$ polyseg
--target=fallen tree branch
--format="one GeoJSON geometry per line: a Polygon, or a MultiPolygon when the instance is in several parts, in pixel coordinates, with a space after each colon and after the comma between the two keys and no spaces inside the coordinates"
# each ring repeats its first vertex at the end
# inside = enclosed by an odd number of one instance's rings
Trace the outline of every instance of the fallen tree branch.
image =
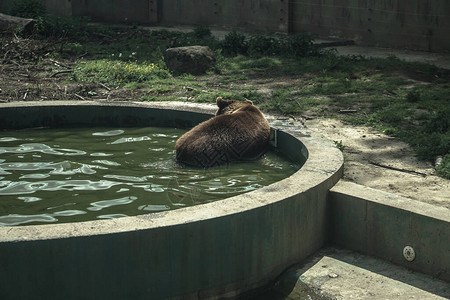
{"type": "Polygon", "coordinates": [[[83,97],[77,94],[74,94],[78,99],[86,101],[84,100],[87,100],[83,97]]]}
{"type": "Polygon", "coordinates": [[[72,68],[66,65],[62,64],[62,63],[52,59],[50,59],[51,62],[60,67],[62,67],[68,69],[72,69],[72,68]]]}
{"type": "Polygon", "coordinates": [[[370,164],[383,168],[384,168],[396,171],[407,173],[415,175],[417,175],[425,177],[429,174],[427,174],[411,170],[404,169],[400,168],[393,167],[391,166],[385,165],[371,161],[369,161],[370,164]]]}
{"type": "Polygon", "coordinates": [[[358,110],[350,109],[342,109],[344,110],[339,110],[339,113],[356,113],[357,111],[358,110]]]}
{"type": "Polygon", "coordinates": [[[104,84],[103,83],[99,83],[99,85],[106,89],[106,90],[111,91],[111,88],[110,88],[104,84]]]}

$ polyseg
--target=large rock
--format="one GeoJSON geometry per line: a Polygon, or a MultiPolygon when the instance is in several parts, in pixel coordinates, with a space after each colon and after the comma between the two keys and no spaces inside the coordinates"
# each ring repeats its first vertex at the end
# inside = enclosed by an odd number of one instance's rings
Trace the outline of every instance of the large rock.
{"type": "Polygon", "coordinates": [[[165,53],[165,62],[168,68],[173,72],[177,74],[189,73],[192,74],[202,74],[215,65],[215,57],[213,52],[209,47],[205,46],[188,46],[184,47],[171,48],[167,49],[165,53]]]}

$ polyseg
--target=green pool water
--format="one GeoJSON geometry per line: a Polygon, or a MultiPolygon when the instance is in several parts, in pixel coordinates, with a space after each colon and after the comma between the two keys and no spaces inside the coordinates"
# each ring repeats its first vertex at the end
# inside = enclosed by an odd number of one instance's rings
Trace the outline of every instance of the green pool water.
{"type": "Polygon", "coordinates": [[[299,167],[270,152],[257,161],[237,163],[205,170],[181,166],[175,163],[175,141],[186,131],[181,129],[148,127],[119,129],[113,128],[46,129],[32,130],[6,131],[0,132],[0,226],[9,226],[31,224],[62,223],[114,218],[164,211],[219,200],[254,190],[280,180],[294,173],[299,167]]]}

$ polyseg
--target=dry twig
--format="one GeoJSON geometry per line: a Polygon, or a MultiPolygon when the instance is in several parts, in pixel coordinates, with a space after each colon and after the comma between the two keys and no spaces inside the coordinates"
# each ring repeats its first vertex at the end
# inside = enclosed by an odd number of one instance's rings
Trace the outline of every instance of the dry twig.
{"type": "Polygon", "coordinates": [[[371,161],[369,161],[370,164],[383,168],[384,168],[396,171],[407,173],[421,176],[426,177],[428,174],[423,173],[411,170],[403,169],[390,166],[378,163],[371,161]]]}
{"type": "Polygon", "coordinates": [[[57,75],[61,74],[72,73],[73,71],[73,69],[69,69],[71,70],[65,70],[59,71],[51,75],[50,78],[56,77],[57,75]]]}

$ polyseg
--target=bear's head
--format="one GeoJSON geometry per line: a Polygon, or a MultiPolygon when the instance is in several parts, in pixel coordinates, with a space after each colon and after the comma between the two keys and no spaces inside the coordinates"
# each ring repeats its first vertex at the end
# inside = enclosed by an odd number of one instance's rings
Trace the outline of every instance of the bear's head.
{"type": "Polygon", "coordinates": [[[225,100],[220,97],[219,96],[216,100],[216,101],[218,108],[215,115],[217,116],[220,115],[231,114],[248,107],[253,106],[253,102],[249,100],[242,101],[234,100],[225,100]]]}

